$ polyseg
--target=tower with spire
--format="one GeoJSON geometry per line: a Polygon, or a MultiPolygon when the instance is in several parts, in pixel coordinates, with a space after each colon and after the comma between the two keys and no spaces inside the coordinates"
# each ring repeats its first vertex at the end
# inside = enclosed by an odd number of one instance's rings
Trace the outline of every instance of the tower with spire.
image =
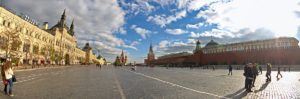
{"type": "Polygon", "coordinates": [[[73,19],[69,30],[69,34],[72,36],[74,36],[75,32],[74,31],[74,19],[73,19]]]}
{"type": "Polygon", "coordinates": [[[149,49],[148,56],[147,54],[147,59],[144,60],[144,63],[148,65],[149,65],[153,64],[150,62],[153,62],[155,59],[155,55],[153,51],[152,42],[151,43],[149,49]]]}
{"type": "Polygon", "coordinates": [[[66,22],[66,9],[64,9],[64,11],[61,17],[60,23],[63,27],[66,22]]]}
{"type": "Polygon", "coordinates": [[[194,53],[196,53],[200,51],[201,51],[201,44],[199,40],[197,40],[196,45],[196,49],[195,47],[194,53]]]}
{"type": "Polygon", "coordinates": [[[61,33],[64,33],[69,35],[73,37],[75,33],[75,29],[74,31],[75,28],[74,19],[73,19],[71,24],[70,27],[67,25],[67,20],[66,9],[64,9],[63,14],[62,14],[60,19],[57,24],[55,24],[52,28],[48,29],[50,30],[54,33],[51,34],[57,34],[55,33],[57,29],[60,30],[61,33]]]}

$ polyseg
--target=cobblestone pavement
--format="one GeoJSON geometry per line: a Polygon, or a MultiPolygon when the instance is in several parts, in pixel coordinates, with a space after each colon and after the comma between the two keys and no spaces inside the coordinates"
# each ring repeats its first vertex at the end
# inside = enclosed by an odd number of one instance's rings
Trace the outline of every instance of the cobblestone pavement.
{"type": "Polygon", "coordinates": [[[232,76],[227,75],[228,70],[222,69],[213,70],[201,69],[177,68],[171,68],[167,69],[162,67],[157,67],[153,68],[147,67],[137,67],[137,71],[131,71],[129,67],[116,67],[116,68],[109,66],[101,69],[94,66],[68,66],[70,67],[47,68],[43,69],[16,71],[17,81],[14,86],[14,97],[9,97],[0,92],[0,99],[217,99],[222,98],[226,99],[231,98],[241,99],[239,98],[260,99],[300,99],[300,72],[282,72],[283,78],[277,79],[276,77],[277,71],[272,71],[272,82],[268,83],[265,82],[265,72],[261,75],[258,76],[253,91],[255,92],[248,93],[243,89],[244,85],[244,77],[242,76],[243,70],[234,70],[232,76]]]}
{"type": "MultiPolygon", "coordinates": [[[[150,68],[148,69],[144,68],[140,68],[136,71],[150,76],[158,78],[162,80],[171,82],[183,86],[195,89],[201,91],[215,94],[220,96],[224,96],[224,98],[235,98],[264,99],[269,99],[267,98],[276,99],[300,99],[300,72],[281,72],[284,78],[276,79],[277,71],[272,71],[272,82],[268,83],[265,82],[265,71],[263,71],[263,74],[259,75],[256,80],[255,86],[252,90],[255,92],[248,93],[243,89],[244,85],[244,78],[242,70],[234,70],[232,76],[227,75],[228,71],[223,69],[214,71],[210,70],[197,69],[179,68],[172,68],[166,69],[158,67],[154,68],[150,68]]],[[[214,97],[217,98],[219,97],[214,97]]]]}

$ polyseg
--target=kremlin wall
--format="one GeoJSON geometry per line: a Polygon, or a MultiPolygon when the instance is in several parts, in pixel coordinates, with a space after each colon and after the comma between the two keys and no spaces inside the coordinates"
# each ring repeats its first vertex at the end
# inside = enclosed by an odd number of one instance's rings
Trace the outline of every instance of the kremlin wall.
{"type": "Polygon", "coordinates": [[[149,50],[148,58],[144,60],[147,65],[166,65],[179,66],[183,66],[190,65],[188,66],[217,65],[242,65],[250,62],[255,63],[263,64],[270,63],[274,65],[300,65],[300,49],[298,45],[299,41],[295,38],[291,37],[278,37],[280,38],[275,38],[262,40],[258,40],[242,42],[229,44],[219,44],[213,40],[212,40],[203,47],[200,46],[202,42],[197,41],[195,50],[193,52],[195,53],[189,53],[185,52],[172,54],[159,57],[157,59],[153,58],[149,58],[149,54],[154,54],[153,51],[149,50]]]}

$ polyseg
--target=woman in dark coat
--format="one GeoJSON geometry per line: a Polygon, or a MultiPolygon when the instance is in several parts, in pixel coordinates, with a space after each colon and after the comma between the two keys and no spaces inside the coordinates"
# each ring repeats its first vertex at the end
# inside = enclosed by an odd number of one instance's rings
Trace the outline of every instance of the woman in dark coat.
{"type": "Polygon", "coordinates": [[[245,66],[245,71],[244,76],[245,74],[245,79],[246,83],[245,81],[246,85],[244,86],[246,86],[246,90],[249,92],[252,92],[251,88],[254,86],[252,86],[254,77],[253,69],[253,65],[254,64],[250,63],[246,65],[248,66],[246,68],[245,66]]]}

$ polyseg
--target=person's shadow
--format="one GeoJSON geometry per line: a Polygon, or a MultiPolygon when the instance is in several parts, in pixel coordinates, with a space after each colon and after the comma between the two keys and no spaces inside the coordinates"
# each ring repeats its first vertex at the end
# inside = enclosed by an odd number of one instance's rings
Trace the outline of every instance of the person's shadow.
{"type": "Polygon", "coordinates": [[[281,78],[277,77],[277,81],[281,80],[279,79],[281,78]]]}
{"type": "Polygon", "coordinates": [[[256,90],[253,92],[257,93],[264,90],[268,85],[270,82],[267,82],[265,83],[261,86],[259,90],[256,90]]]}
{"type": "Polygon", "coordinates": [[[225,97],[235,99],[240,99],[246,96],[248,96],[246,95],[250,92],[248,92],[243,88],[231,94],[226,95],[225,97]]]}

